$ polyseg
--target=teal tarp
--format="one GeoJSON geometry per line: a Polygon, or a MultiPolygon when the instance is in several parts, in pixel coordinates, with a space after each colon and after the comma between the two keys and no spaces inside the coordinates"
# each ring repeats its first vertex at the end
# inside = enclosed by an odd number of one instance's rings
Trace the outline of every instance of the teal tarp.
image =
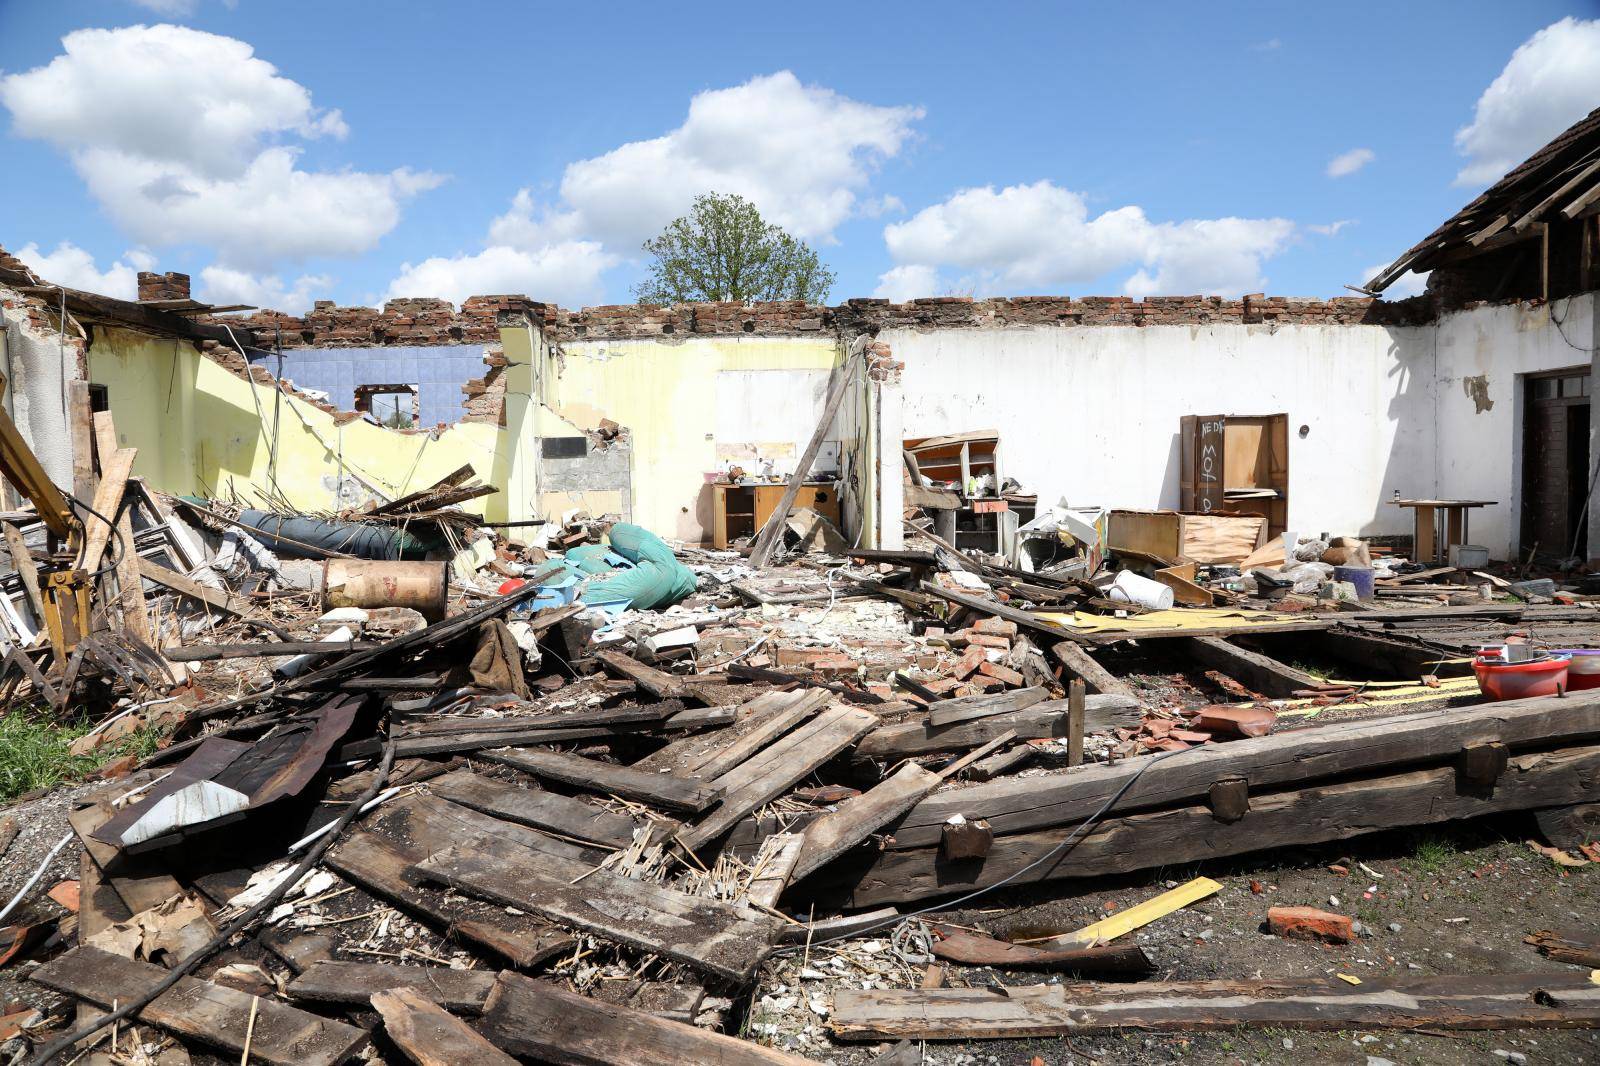
{"type": "MultiPolygon", "coordinates": [[[[679,562],[668,545],[653,533],[631,523],[617,523],[609,530],[610,552],[633,565],[609,578],[592,582],[579,597],[583,602],[591,605],[620,604],[637,609],[661,609],[677,603],[695,591],[697,584],[694,574],[679,562]]],[[[597,546],[584,546],[565,553],[567,560],[586,574],[601,574],[612,565],[606,561],[607,552],[597,546]]]]}

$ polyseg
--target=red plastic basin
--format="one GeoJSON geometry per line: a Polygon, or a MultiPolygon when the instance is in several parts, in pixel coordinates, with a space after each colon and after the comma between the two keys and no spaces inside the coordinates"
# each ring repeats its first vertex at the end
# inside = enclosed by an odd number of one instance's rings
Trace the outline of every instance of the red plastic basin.
{"type": "Polygon", "coordinates": [[[1556,653],[1571,656],[1569,667],[1567,685],[1568,691],[1600,688],[1600,649],[1563,649],[1556,653]]]}
{"type": "Polygon", "coordinates": [[[1519,663],[1507,663],[1495,659],[1477,658],[1474,663],[1474,669],[1482,694],[1492,701],[1512,700],[1531,697],[1555,695],[1568,687],[1569,656],[1559,655],[1545,659],[1519,663]]]}

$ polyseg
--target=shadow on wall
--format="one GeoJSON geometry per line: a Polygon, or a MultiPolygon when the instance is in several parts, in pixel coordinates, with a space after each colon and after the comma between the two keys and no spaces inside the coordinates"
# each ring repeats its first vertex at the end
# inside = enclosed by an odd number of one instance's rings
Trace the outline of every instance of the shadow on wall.
{"type": "Polygon", "coordinates": [[[1181,504],[1182,493],[1181,488],[1181,432],[1173,431],[1166,466],[1163,476],[1159,507],[1166,509],[1178,509],[1181,504]]]}
{"type": "Polygon", "coordinates": [[[1409,534],[1413,528],[1411,511],[1393,506],[1391,501],[1397,492],[1402,498],[1427,498],[1436,494],[1434,454],[1437,432],[1433,395],[1435,387],[1437,331],[1433,329],[1389,328],[1389,376],[1394,386],[1387,405],[1387,417],[1396,424],[1395,443],[1386,459],[1377,500],[1373,501],[1374,515],[1360,526],[1359,536],[1409,534]]]}

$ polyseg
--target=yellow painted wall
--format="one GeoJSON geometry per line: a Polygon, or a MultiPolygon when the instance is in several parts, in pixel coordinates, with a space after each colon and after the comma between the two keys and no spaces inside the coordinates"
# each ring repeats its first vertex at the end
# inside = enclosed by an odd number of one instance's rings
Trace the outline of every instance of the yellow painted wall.
{"type": "MultiPolygon", "coordinates": [[[[134,470],[158,489],[172,493],[228,496],[231,487],[243,501],[253,501],[252,486],[268,486],[275,390],[247,382],[198,353],[190,343],[97,326],[89,355],[89,380],[106,385],[121,444],[139,448],[134,470]]],[[[494,520],[504,520],[531,496],[531,486],[515,461],[512,433],[492,425],[462,422],[431,439],[427,433],[405,434],[358,420],[336,427],[331,415],[286,394],[281,397],[276,487],[295,507],[314,513],[340,510],[336,489],[341,467],[394,497],[430,484],[469,462],[481,478],[502,487],[502,492],[464,505],[494,520]]],[[[520,367],[526,390],[533,347],[523,342],[520,367]]]]}
{"type": "MultiPolygon", "coordinates": [[[[330,415],[289,395],[281,395],[276,489],[296,507],[311,513],[333,512],[356,501],[336,497],[341,468],[392,497],[430,484],[466,463],[502,492],[466,505],[494,521],[559,516],[573,507],[599,514],[621,509],[619,492],[549,493],[541,499],[537,490],[539,436],[570,436],[609,417],[630,431],[632,442],[631,498],[633,520],[665,536],[696,542],[709,535],[711,496],[702,474],[717,469],[717,373],[726,370],[828,370],[837,363],[840,349],[832,335],[809,338],[698,337],[674,343],[654,341],[587,341],[552,349],[537,330],[520,325],[499,331],[507,362],[506,427],[461,422],[438,435],[400,433],[359,420],[337,427],[330,415]]],[[[200,354],[190,343],[97,326],[89,357],[90,381],[107,386],[121,443],[140,449],[134,470],[163,492],[255,499],[253,486],[268,487],[275,389],[245,381],[200,354]]],[[[813,402],[810,396],[773,395],[772,409],[813,402]]]]}
{"type": "MultiPolygon", "coordinates": [[[[552,435],[572,432],[563,422],[589,430],[608,417],[632,432],[632,497],[634,521],[662,535],[692,542],[709,539],[712,502],[703,474],[717,469],[717,373],[726,370],[830,369],[840,360],[840,347],[832,335],[803,338],[731,337],[693,337],[680,340],[598,340],[567,343],[547,351],[541,364],[542,432],[552,435]]],[[[812,403],[811,398],[772,396],[773,406],[794,402],[812,403]]]]}

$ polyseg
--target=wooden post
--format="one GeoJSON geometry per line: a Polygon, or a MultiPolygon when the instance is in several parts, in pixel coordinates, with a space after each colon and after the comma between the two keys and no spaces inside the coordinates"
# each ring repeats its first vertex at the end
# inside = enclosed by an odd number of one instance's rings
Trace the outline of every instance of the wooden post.
{"type": "Polygon", "coordinates": [[[1082,764],[1086,710],[1086,685],[1082,679],[1073,679],[1070,683],[1068,691],[1068,735],[1069,751],[1068,758],[1069,766],[1078,766],[1082,764]]]}
{"type": "Polygon", "coordinates": [[[857,359],[853,346],[834,380],[818,425],[806,449],[800,458],[778,505],[756,538],[750,558],[750,566],[758,570],[765,566],[781,536],[785,523],[842,403],[853,375],[857,359]]]}

